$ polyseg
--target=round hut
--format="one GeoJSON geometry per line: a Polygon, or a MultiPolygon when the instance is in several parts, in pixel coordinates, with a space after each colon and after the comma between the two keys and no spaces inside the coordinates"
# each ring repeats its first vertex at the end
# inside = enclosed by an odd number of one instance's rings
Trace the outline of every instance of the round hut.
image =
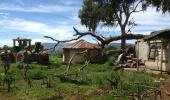
{"type": "Polygon", "coordinates": [[[98,62],[96,61],[99,59],[95,59],[96,57],[100,55],[100,47],[99,45],[88,42],[82,39],[78,41],[77,41],[74,43],[73,43],[70,45],[64,48],[63,49],[63,61],[64,63],[68,63],[70,62],[70,58],[71,60],[72,58],[71,63],[83,63],[86,61],[84,60],[90,59],[92,63],[98,62]],[[87,52],[86,53],[82,53],[85,51],[87,50],[87,52]]]}

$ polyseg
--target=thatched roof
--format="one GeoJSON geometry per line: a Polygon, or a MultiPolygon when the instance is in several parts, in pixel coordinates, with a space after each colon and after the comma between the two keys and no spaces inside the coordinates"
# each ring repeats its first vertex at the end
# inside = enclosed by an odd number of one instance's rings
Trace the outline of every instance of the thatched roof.
{"type": "Polygon", "coordinates": [[[67,47],[64,48],[69,49],[97,49],[98,48],[99,50],[100,46],[96,44],[93,44],[82,39],[72,44],[67,47]]]}
{"type": "Polygon", "coordinates": [[[145,37],[145,40],[149,40],[158,39],[170,39],[170,29],[166,29],[164,30],[156,31],[152,32],[149,36],[145,37]]]}

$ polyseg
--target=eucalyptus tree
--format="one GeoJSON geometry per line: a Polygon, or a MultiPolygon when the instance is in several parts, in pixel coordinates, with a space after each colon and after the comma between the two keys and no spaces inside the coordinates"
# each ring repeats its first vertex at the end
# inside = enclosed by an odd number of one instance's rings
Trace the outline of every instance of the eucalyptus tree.
{"type": "MultiPolygon", "coordinates": [[[[121,36],[126,36],[124,35],[129,34],[131,33],[131,29],[135,27],[138,24],[135,24],[134,20],[130,18],[133,13],[139,12],[144,10],[144,8],[139,4],[142,4],[142,0],[84,0],[84,3],[81,10],[79,12],[79,17],[81,20],[81,24],[86,26],[86,27],[90,29],[90,32],[92,29],[93,34],[96,34],[98,32],[95,32],[96,29],[99,24],[102,24],[109,27],[119,27],[120,29],[121,36]]],[[[126,40],[126,38],[122,38],[121,41],[121,46],[122,50],[125,50],[126,40]]]]}
{"type": "Polygon", "coordinates": [[[78,29],[77,29],[73,27],[76,33],[74,36],[75,36],[75,38],[67,40],[63,40],[61,41],[49,36],[44,36],[47,38],[49,38],[57,42],[54,48],[60,43],[63,42],[68,42],[79,39],[87,35],[88,35],[96,39],[101,46],[103,48],[111,42],[114,41],[121,40],[121,46],[122,50],[125,50],[126,42],[126,40],[137,39],[139,39],[145,37],[141,34],[134,34],[132,33],[132,29],[137,25],[133,19],[132,16],[132,14],[137,13],[142,11],[146,11],[148,7],[152,6],[156,7],[157,11],[161,11],[164,13],[170,11],[170,0],[84,0],[82,7],[79,11],[78,15],[81,21],[81,24],[87,27],[89,31],[85,32],[79,32],[78,29]],[[117,36],[112,35],[108,37],[104,36],[103,35],[98,33],[96,30],[99,26],[111,27],[115,28],[119,27],[121,35],[117,36]]]}
{"type": "Polygon", "coordinates": [[[162,11],[163,13],[168,12],[170,12],[170,0],[145,0],[146,7],[150,6],[151,5],[155,7],[156,7],[157,11],[162,11]]]}

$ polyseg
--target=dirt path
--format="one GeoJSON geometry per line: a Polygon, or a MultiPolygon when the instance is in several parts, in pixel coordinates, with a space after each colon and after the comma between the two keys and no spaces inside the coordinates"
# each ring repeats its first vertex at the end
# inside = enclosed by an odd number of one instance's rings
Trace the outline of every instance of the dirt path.
{"type": "Polygon", "coordinates": [[[9,95],[6,88],[5,90],[2,83],[0,83],[0,100],[17,100],[13,95],[11,90],[11,92],[9,95]]]}
{"type": "Polygon", "coordinates": [[[163,100],[170,100],[170,75],[163,83],[161,87],[162,99],[163,100]]]}
{"type": "Polygon", "coordinates": [[[0,86],[0,100],[10,100],[12,99],[6,96],[3,96],[5,95],[1,92],[4,92],[4,88],[3,90],[2,86],[0,86]]]}

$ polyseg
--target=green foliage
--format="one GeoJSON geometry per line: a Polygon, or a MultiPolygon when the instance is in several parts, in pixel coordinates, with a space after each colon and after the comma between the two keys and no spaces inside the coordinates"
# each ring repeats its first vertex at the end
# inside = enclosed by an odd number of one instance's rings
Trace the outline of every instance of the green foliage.
{"type": "Polygon", "coordinates": [[[58,67],[63,65],[62,58],[63,54],[61,53],[57,53],[59,54],[50,55],[50,62],[51,62],[53,66],[57,66],[58,67]]]}
{"type": "Polygon", "coordinates": [[[63,57],[63,53],[60,52],[56,54],[57,58],[62,58],[63,57]]]}
{"type": "Polygon", "coordinates": [[[116,60],[115,57],[111,57],[113,56],[109,57],[108,61],[105,63],[109,66],[114,66],[116,64],[116,60]]]}
{"type": "MultiPolygon", "coordinates": [[[[84,0],[84,2],[82,8],[79,12],[79,17],[81,20],[82,25],[84,25],[94,32],[99,24],[99,23],[103,25],[111,26],[115,26],[115,27],[119,26],[117,24],[121,25],[120,22],[121,24],[123,20],[121,19],[124,14],[122,13],[125,13],[130,16],[130,12],[133,11],[132,6],[136,6],[134,5],[137,1],[141,1],[139,0],[92,0],[84,0]],[[121,15],[117,15],[118,12],[121,15]]],[[[127,19],[130,24],[132,22],[128,20],[130,19],[127,19]]],[[[125,27],[127,26],[124,23],[125,27]]]]}
{"type": "Polygon", "coordinates": [[[119,82],[118,87],[119,90],[126,94],[128,93],[131,94],[129,93],[134,93],[141,92],[147,89],[151,89],[160,87],[159,86],[159,83],[154,83],[152,79],[150,74],[143,73],[139,72],[127,72],[117,71],[114,75],[115,79],[118,79],[119,82]],[[119,76],[118,77],[118,78],[115,77],[119,76]]]}
{"type": "Polygon", "coordinates": [[[33,70],[30,72],[30,78],[37,80],[43,79],[46,75],[44,71],[37,69],[33,70]]]}
{"type": "MultiPolygon", "coordinates": [[[[120,70],[114,71],[111,66],[108,66],[108,64],[90,64],[82,71],[76,76],[77,75],[70,76],[69,78],[73,80],[77,80],[88,84],[77,84],[70,82],[60,82],[59,78],[53,77],[51,76],[56,75],[63,73],[66,70],[67,66],[62,64],[62,59],[57,57],[56,55],[51,55],[50,57],[50,61],[52,64],[50,69],[46,68],[43,68],[46,66],[35,64],[30,64],[31,68],[32,67],[29,71],[29,77],[33,79],[31,81],[32,85],[30,88],[23,78],[21,72],[22,70],[17,67],[19,63],[15,63],[11,64],[11,69],[10,69],[12,77],[16,80],[16,89],[13,90],[13,95],[11,95],[11,98],[22,99],[26,100],[33,99],[70,99],[70,96],[76,96],[83,97],[88,95],[90,96],[86,99],[99,100],[103,100],[107,99],[114,100],[129,100],[128,96],[127,98],[125,94],[126,93],[134,93],[139,89],[141,93],[144,89],[150,89],[150,87],[159,87],[159,83],[153,83],[153,79],[160,77],[159,75],[143,73],[139,72],[132,72],[124,71],[120,70]],[[117,89],[112,89],[110,82],[106,79],[109,79],[116,83],[117,80],[117,89]],[[47,87],[49,86],[42,84],[44,78],[48,78],[47,79],[50,84],[48,89],[47,87]],[[120,95],[123,97],[113,97],[116,95],[120,95]],[[102,94],[98,91],[104,91],[104,94],[102,94]],[[105,94],[105,91],[109,91],[107,92],[105,94]],[[100,94],[102,95],[97,95],[100,94]]],[[[69,73],[73,72],[82,66],[81,64],[73,64],[70,69],[69,73]]],[[[3,81],[3,69],[4,68],[0,67],[1,78],[3,81]]],[[[4,93],[3,91],[2,94],[4,93]]]]}
{"type": "Polygon", "coordinates": [[[50,97],[52,97],[58,95],[58,91],[57,93],[54,89],[47,89],[41,85],[40,81],[33,81],[32,86],[33,87],[30,87],[26,84],[22,83],[18,83],[17,87],[19,88],[19,91],[18,91],[16,96],[17,100],[19,99],[20,100],[20,99],[23,100],[31,100],[29,99],[33,100],[38,99],[38,100],[47,99],[50,97]]]}
{"type": "Polygon", "coordinates": [[[162,11],[163,13],[168,12],[170,12],[170,1],[168,0],[144,0],[147,1],[143,4],[143,8],[144,6],[146,9],[147,5],[151,5],[150,4],[158,9],[156,10],[158,11],[162,11]]]}
{"type": "Polygon", "coordinates": [[[87,26],[85,27],[89,28],[89,31],[95,32],[96,29],[100,21],[100,14],[101,16],[100,6],[96,4],[91,0],[84,0],[84,4],[82,8],[83,9],[79,11],[79,17],[81,20],[81,24],[87,26]]]}
{"type": "Polygon", "coordinates": [[[8,73],[7,75],[3,75],[1,78],[4,84],[5,83],[6,84],[8,92],[10,92],[11,88],[11,84],[15,81],[15,79],[12,74],[8,73]]]}

